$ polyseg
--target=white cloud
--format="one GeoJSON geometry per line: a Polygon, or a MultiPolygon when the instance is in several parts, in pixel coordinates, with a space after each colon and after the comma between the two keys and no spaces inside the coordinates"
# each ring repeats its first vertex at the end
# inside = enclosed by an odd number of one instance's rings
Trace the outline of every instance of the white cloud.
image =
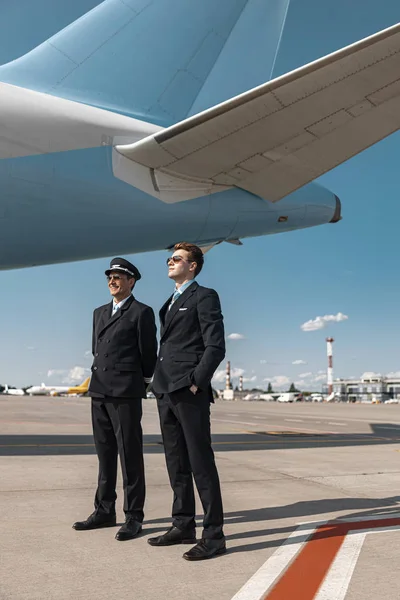
{"type": "Polygon", "coordinates": [[[68,373],[68,370],[64,369],[50,369],[49,371],[48,369],[47,376],[48,378],[64,376],[68,373]]]}
{"type": "MultiPolygon", "coordinates": [[[[225,382],[226,378],[226,371],[225,369],[221,369],[215,372],[213,379],[214,383],[220,383],[225,382]]],[[[237,368],[233,368],[232,370],[231,368],[231,379],[236,378],[244,374],[244,369],[237,368]]]]}
{"type": "Polygon", "coordinates": [[[332,315],[318,316],[314,319],[310,320],[306,322],[301,325],[301,329],[306,332],[324,329],[328,323],[333,322],[340,322],[348,320],[348,316],[344,315],[345,314],[339,312],[337,315],[332,315]]]}
{"type": "Polygon", "coordinates": [[[245,372],[245,370],[240,368],[235,368],[231,369],[231,378],[236,378],[244,374],[245,372]]]}
{"type": "Polygon", "coordinates": [[[314,382],[318,382],[326,380],[327,376],[326,373],[322,373],[324,374],[317,375],[313,380],[314,382]]]}
{"type": "Polygon", "coordinates": [[[67,381],[66,382],[70,381],[77,382],[82,382],[87,376],[90,371],[89,369],[79,366],[74,366],[68,373],[67,381]]]}
{"type": "Polygon", "coordinates": [[[363,379],[380,378],[383,376],[379,373],[371,372],[366,372],[361,375],[362,380],[363,379]]]}
{"type": "Polygon", "coordinates": [[[222,369],[216,371],[213,377],[213,381],[216,383],[221,383],[225,381],[226,375],[226,371],[222,369]]]}
{"type": "Polygon", "coordinates": [[[84,354],[85,359],[86,358],[90,358],[92,357],[92,353],[91,350],[86,350],[84,354]]]}
{"type": "Polygon", "coordinates": [[[243,380],[243,382],[247,383],[251,382],[255,382],[257,380],[257,376],[252,376],[254,377],[248,378],[244,377],[243,380]]]}
{"type": "Polygon", "coordinates": [[[36,347],[32,346],[26,346],[26,348],[28,351],[32,351],[36,350],[36,347]]]}
{"type": "Polygon", "coordinates": [[[306,382],[303,380],[299,380],[294,382],[297,387],[302,387],[306,386],[306,382]]]}
{"type": "Polygon", "coordinates": [[[56,378],[64,384],[68,384],[77,382],[80,383],[87,377],[90,372],[90,370],[84,367],[76,366],[70,369],[52,369],[48,370],[47,375],[48,378],[56,378]]]}
{"type": "Polygon", "coordinates": [[[391,372],[387,373],[386,377],[389,378],[399,378],[400,376],[400,371],[396,371],[398,372],[391,372]]]}
{"type": "Polygon", "coordinates": [[[263,359],[261,361],[260,359],[260,364],[267,364],[267,361],[263,359]]]}
{"type": "Polygon", "coordinates": [[[306,365],[307,363],[306,361],[302,360],[296,360],[291,363],[294,365],[306,365]]]}
{"type": "Polygon", "coordinates": [[[309,372],[305,373],[299,374],[299,376],[301,379],[305,379],[310,377],[312,376],[312,372],[309,372]]]}
{"type": "Polygon", "coordinates": [[[286,376],[280,375],[272,377],[268,378],[268,377],[263,380],[265,382],[270,382],[272,386],[277,388],[287,386],[292,381],[286,376]]]}
{"type": "Polygon", "coordinates": [[[227,336],[227,339],[232,340],[241,340],[245,339],[245,336],[243,334],[239,333],[232,333],[227,336]]]}

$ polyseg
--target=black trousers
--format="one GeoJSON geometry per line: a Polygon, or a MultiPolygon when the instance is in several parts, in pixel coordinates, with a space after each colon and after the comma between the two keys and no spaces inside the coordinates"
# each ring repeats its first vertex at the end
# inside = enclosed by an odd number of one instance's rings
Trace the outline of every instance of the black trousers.
{"type": "Polygon", "coordinates": [[[98,485],[94,501],[96,512],[103,514],[115,515],[117,468],[117,459],[119,453],[122,472],[122,477],[124,493],[124,503],[123,508],[126,516],[131,516],[142,523],[144,515],[143,510],[145,498],[145,481],[143,451],[143,439],[141,423],[142,413],[142,399],[100,399],[92,398],[92,419],[94,440],[99,463],[98,485]]]}
{"type": "Polygon", "coordinates": [[[210,406],[208,393],[203,392],[193,395],[187,387],[179,391],[161,395],[157,400],[163,441],[169,478],[174,494],[172,511],[173,525],[181,529],[194,529],[196,525],[195,520],[195,501],[193,483],[193,475],[203,507],[204,516],[202,537],[212,539],[223,538],[223,510],[219,479],[211,443],[210,420],[210,406]]]}

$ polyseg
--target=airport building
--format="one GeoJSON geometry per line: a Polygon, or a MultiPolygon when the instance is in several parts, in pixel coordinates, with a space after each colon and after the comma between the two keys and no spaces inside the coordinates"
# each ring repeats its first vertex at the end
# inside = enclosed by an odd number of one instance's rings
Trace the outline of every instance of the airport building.
{"type": "Polygon", "coordinates": [[[384,402],[390,399],[400,399],[400,378],[394,378],[386,377],[373,373],[365,373],[363,377],[359,380],[353,379],[338,379],[333,381],[333,392],[338,400],[353,402],[358,402],[362,401],[367,402],[384,402]]]}

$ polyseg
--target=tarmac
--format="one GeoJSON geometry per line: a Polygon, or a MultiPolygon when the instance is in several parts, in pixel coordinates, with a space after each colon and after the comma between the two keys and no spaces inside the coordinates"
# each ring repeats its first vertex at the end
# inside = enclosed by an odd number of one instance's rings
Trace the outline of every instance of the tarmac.
{"type": "MultiPolygon", "coordinates": [[[[166,471],[155,400],[145,399],[143,420],[147,490],[144,531],[135,541],[119,542],[114,539],[117,527],[80,533],[71,528],[73,522],[87,517],[92,511],[98,464],[91,435],[90,398],[15,397],[0,395],[0,600],[157,600],[161,597],[170,600],[374,600],[398,600],[400,593],[397,571],[400,555],[400,405],[282,404],[258,402],[218,402],[212,407],[213,441],[221,480],[225,511],[228,554],[196,564],[181,559],[188,546],[156,548],[147,545],[147,538],[169,528],[172,497],[166,471]]],[[[119,524],[123,522],[122,491],[119,486],[117,503],[119,524]]],[[[201,506],[198,501],[198,537],[201,533],[201,506]]]]}

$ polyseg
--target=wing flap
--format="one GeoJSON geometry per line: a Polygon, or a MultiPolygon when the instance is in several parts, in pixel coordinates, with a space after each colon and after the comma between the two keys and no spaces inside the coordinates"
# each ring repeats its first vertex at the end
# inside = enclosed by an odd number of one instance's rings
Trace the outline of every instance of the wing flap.
{"type": "Polygon", "coordinates": [[[213,191],[218,191],[219,186],[237,186],[275,202],[400,128],[400,23],[392,27],[201,113],[135,144],[116,147],[117,151],[130,160],[175,178],[195,178],[206,182],[213,191]]]}

